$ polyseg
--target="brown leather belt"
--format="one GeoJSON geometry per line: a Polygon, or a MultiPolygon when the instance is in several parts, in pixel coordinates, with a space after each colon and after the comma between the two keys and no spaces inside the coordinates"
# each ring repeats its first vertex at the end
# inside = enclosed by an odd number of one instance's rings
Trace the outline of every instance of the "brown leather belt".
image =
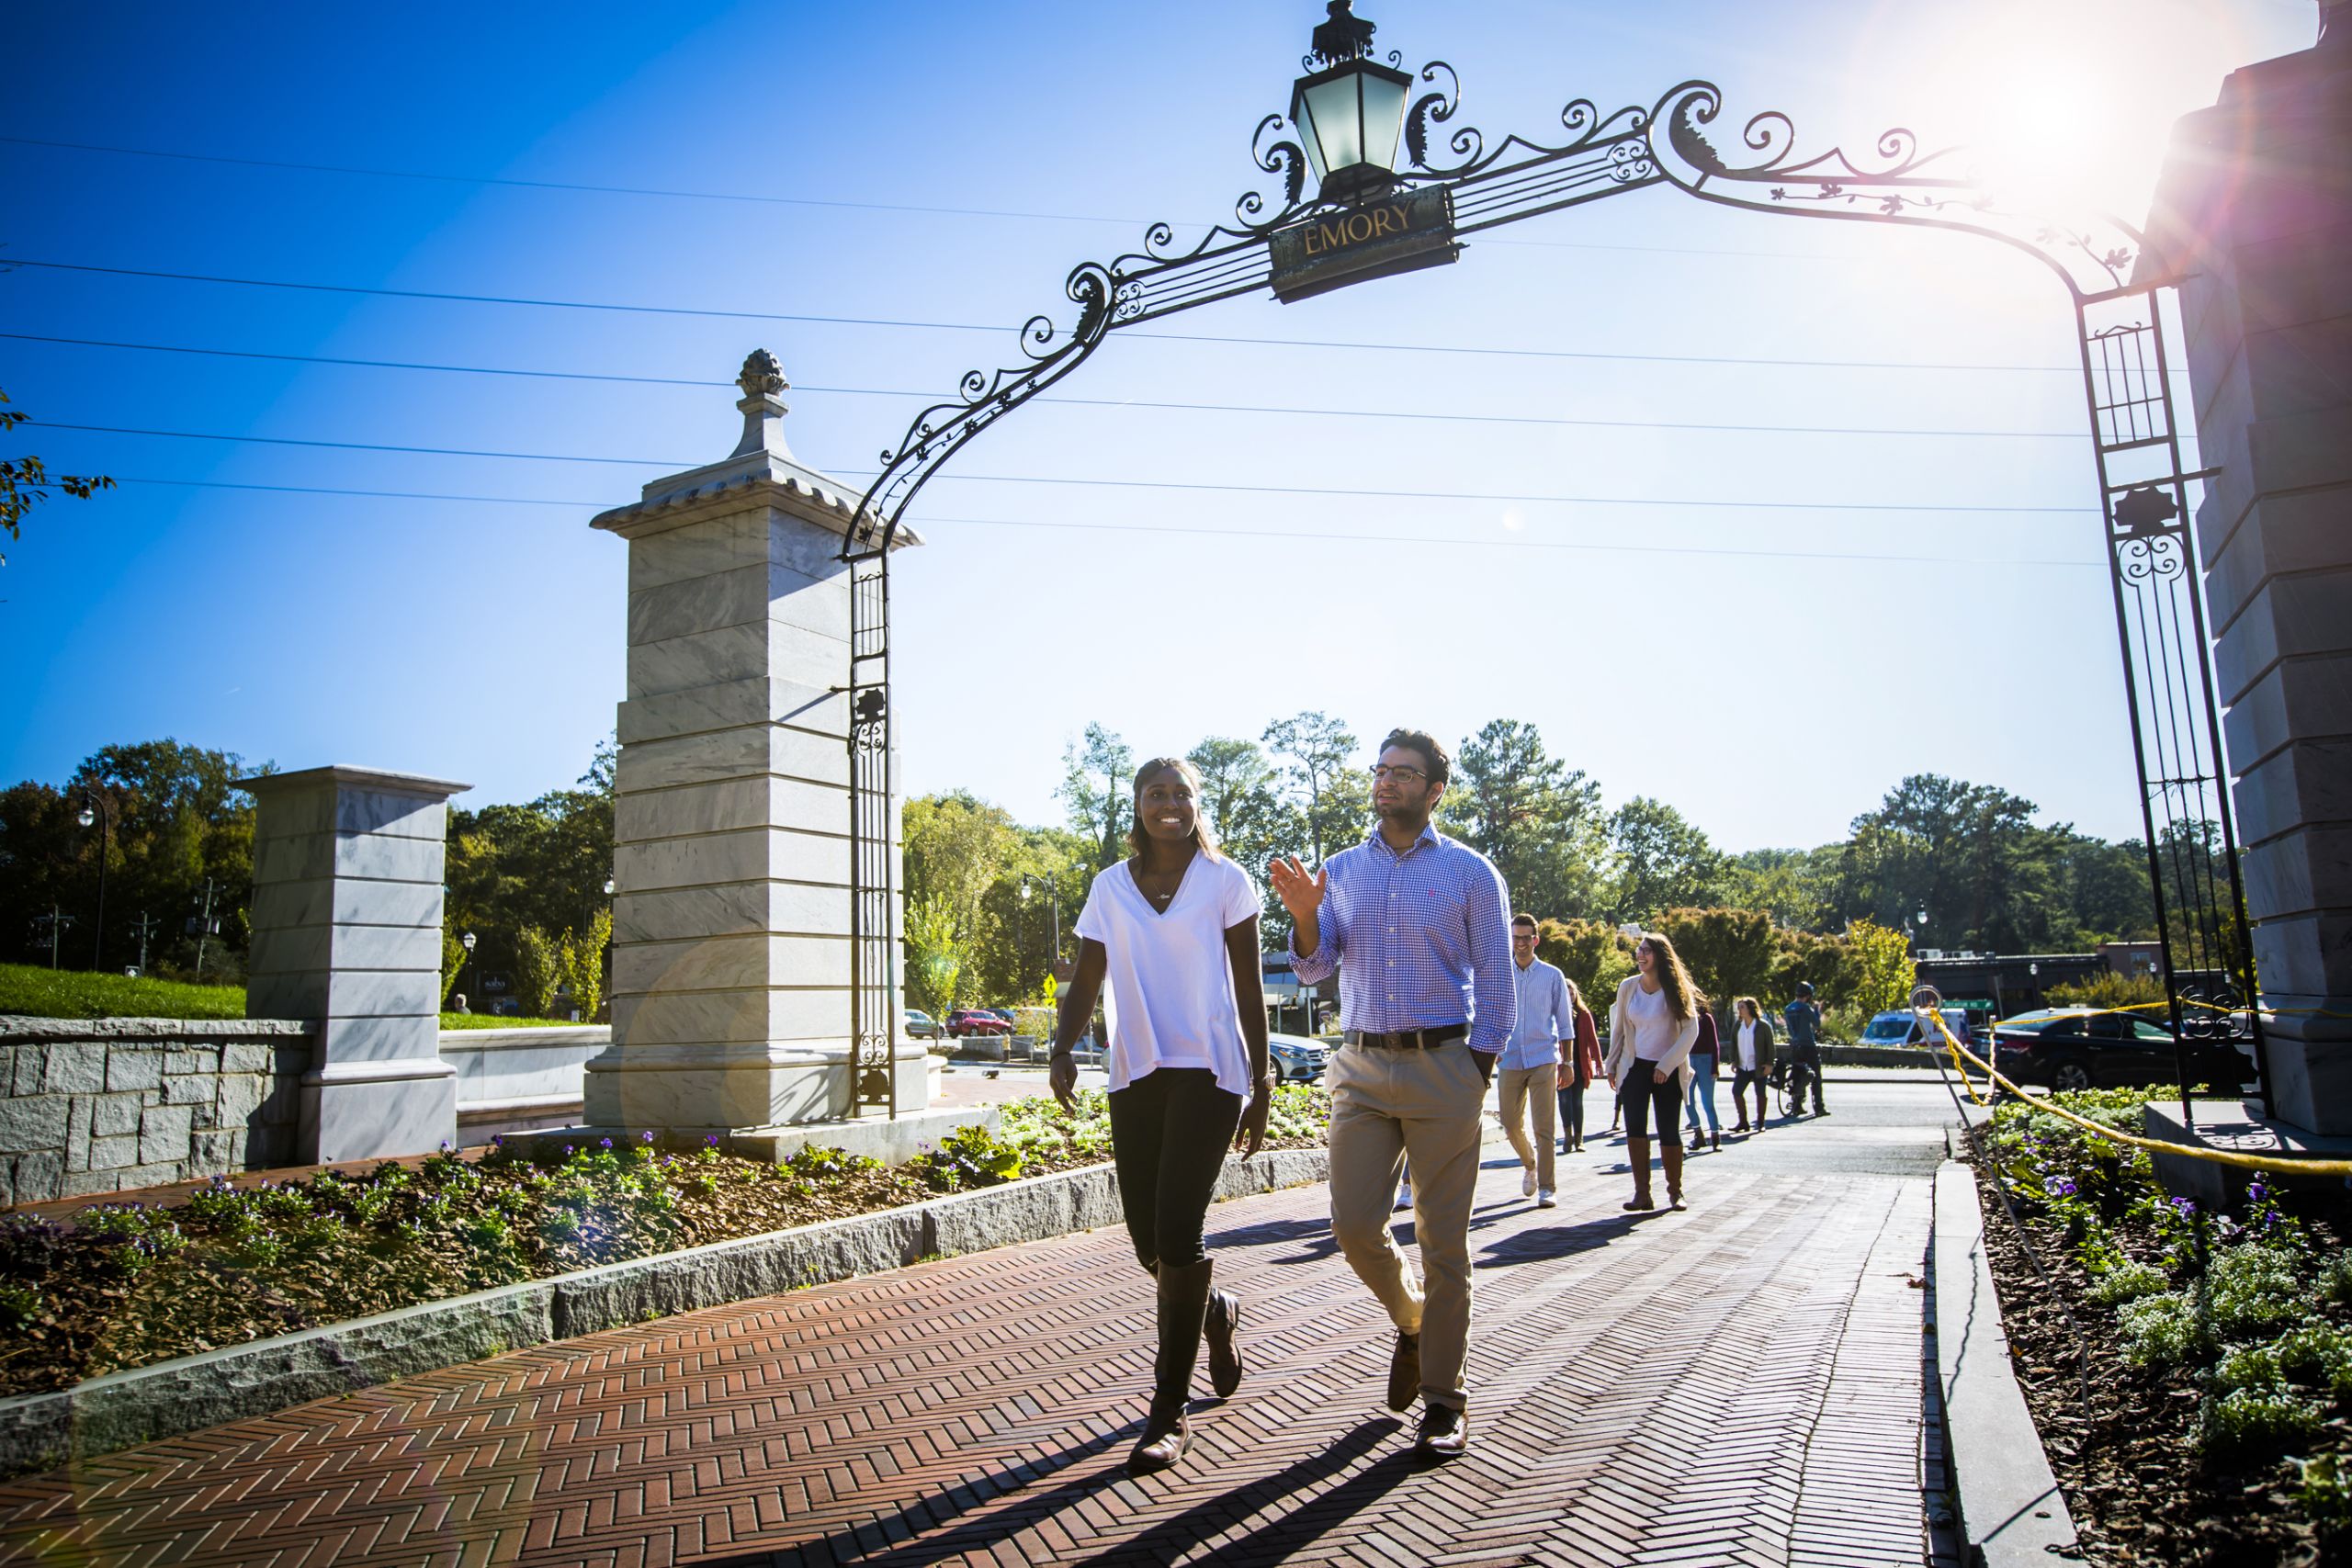
{"type": "Polygon", "coordinates": [[[1388,1032],[1349,1031],[1343,1035],[1347,1043],[1374,1049],[1430,1050],[1464,1038],[1469,1031],[1466,1022],[1419,1030],[1388,1032]]]}

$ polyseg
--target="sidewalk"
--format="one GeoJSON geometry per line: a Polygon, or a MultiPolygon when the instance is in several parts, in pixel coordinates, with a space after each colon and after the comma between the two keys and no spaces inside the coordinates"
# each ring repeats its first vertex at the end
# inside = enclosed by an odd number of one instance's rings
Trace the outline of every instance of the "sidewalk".
{"type": "Polygon", "coordinates": [[[1602,1145],[1564,1160],[1562,1208],[1532,1210],[1506,1150],[1482,1179],[1473,1239],[1478,1271],[1470,1455],[1446,1469],[1424,1470],[1410,1458],[1411,1426],[1380,1405],[1389,1330],[1330,1242],[1320,1186],[1213,1210],[1221,1280],[1244,1294],[1250,1376],[1230,1404],[1196,1406],[1194,1451],[1176,1472],[1135,1482],[1120,1469],[1150,1378],[1146,1284],[1118,1228],[927,1265],[537,1348],[0,1485],[0,1561],[107,1563],[656,1563],[1340,1562],[1375,1563],[1921,1562],[1940,1453],[1922,1432],[1920,1269],[1930,1218],[1929,1183],[1917,1176],[1856,1173],[1834,1140],[1792,1129],[1690,1163],[1691,1213],[1623,1215],[1621,1153],[1602,1145]]]}

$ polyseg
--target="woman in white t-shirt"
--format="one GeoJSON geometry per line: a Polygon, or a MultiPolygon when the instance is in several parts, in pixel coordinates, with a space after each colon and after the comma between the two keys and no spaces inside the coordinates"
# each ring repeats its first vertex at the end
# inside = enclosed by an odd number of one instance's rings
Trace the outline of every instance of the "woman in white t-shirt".
{"type": "Polygon", "coordinates": [[[1201,775],[1182,758],[1145,761],[1134,779],[1133,857],[1097,874],[1074,930],[1082,940],[1074,978],[1062,998],[1049,1083],[1065,1108],[1073,1108],[1077,1077],[1073,1047],[1102,993],[1110,1037],[1107,1055],[1114,1154],[1124,1210],[1139,1260],[1158,1279],[1158,1350],[1155,1399],[1127,1466],[1140,1473],[1177,1463],[1190,1439],[1184,1415],[1204,1333],[1209,1341],[1211,1383],[1219,1397],[1230,1396],[1244,1370],[1234,1342],[1240,1305],[1231,1293],[1213,1289],[1213,1262],[1204,1248],[1204,1214],[1228,1145],[1254,1155],[1263,1143],[1272,1089],[1258,927],[1261,896],[1249,875],[1218,850],[1214,831],[1200,816],[1201,775]]]}
{"type": "Polygon", "coordinates": [[[1691,1072],[1689,1057],[1700,1032],[1699,1016],[1705,1000],[1665,935],[1653,931],[1643,933],[1634,951],[1637,970],[1620,984],[1612,1009],[1606,1068],[1624,1118],[1635,1195],[1622,1207],[1629,1211],[1653,1210],[1649,1161],[1650,1122],[1655,1112],[1669,1205],[1682,1210],[1682,1153],[1675,1123],[1691,1072]]]}

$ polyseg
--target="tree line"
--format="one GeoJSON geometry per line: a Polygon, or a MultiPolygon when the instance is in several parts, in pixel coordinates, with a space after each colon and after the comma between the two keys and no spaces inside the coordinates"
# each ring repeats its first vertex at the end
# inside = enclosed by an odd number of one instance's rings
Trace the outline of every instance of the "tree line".
{"type": "MultiPolygon", "coordinates": [[[[2072,951],[2154,933],[2146,849],[2044,822],[2033,802],[1998,788],[1923,773],[1902,779],[1836,843],[1727,853],[1669,803],[1642,795],[1605,809],[1599,783],[1550,752],[1534,724],[1498,718],[1460,742],[1436,826],[1492,858],[1519,906],[1546,919],[1543,951],[1590,991],[1604,990],[1631,967],[1617,926],[1633,921],[1667,930],[1713,995],[1762,994],[1802,974],[1834,1004],[1854,1005],[1894,986],[1887,953],[1917,946],[2004,951],[2072,951]]],[[[1059,891],[1065,933],[1092,874],[1125,857],[1135,752],[1123,738],[1094,722],[1066,750],[1060,827],[1031,827],[963,791],[910,801],[905,829],[909,990],[915,1006],[1027,999],[1038,994],[1053,952],[1042,893],[1059,891]]],[[[1233,856],[1258,874],[1274,852],[1301,852],[1317,860],[1362,838],[1370,822],[1368,749],[1344,720],[1312,710],[1269,725],[1257,739],[1209,736],[1186,753],[1204,776],[1203,811],[1233,856]]],[[[1270,949],[1287,939],[1286,913],[1270,896],[1262,917],[1270,949]]]]}
{"type": "MultiPolygon", "coordinates": [[[[2008,792],[1929,773],[1904,778],[1830,845],[1726,853],[1669,804],[1641,795],[1605,810],[1598,783],[1549,752],[1535,725],[1498,718],[1460,743],[1438,826],[1494,859],[1519,905],[1546,918],[1543,952],[1598,994],[1631,962],[1614,929],[1627,920],[1666,928],[1716,996],[1771,990],[1801,970],[1838,1002],[1877,973],[1850,933],[1879,931],[1930,947],[2061,952],[2154,933],[2146,846],[2084,835],[2008,792]]],[[[167,739],[99,749],[58,786],[28,780],[0,793],[0,956],[46,964],[52,933],[64,966],[88,967],[97,930],[98,831],[77,821],[86,805],[107,815],[105,962],[113,968],[137,960],[140,921],[147,921],[150,972],[175,978],[207,980],[242,980],[252,881],[253,800],[234,784],[273,765],[167,739]],[[201,920],[209,885],[214,920],[201,920]]],[[[1125,857],[1135,752],[1121,737],[1093,723],[1065,752],[1059,825],[1032,826],[964,790],[918,796],[904,807],[907,998],[923,1008],[1036,998],[1057,952],[1074,956],[1070,930],[1093,874],[1125,857]]],[[[479,990],[483,976],[502,975],[541,1013],[560,986],[588,1012],[609,914],[615,749],[607,740],[574,785],[520,803],[450,808],[445,988],[479,990]],[[458,936],[476,933],[469,979],[458,936]]],[[[1204,778],[1204,811],[1235,857],[1257,874],[1277,851],[1323,858],[1363,836],[1370,820],[1367,745],[1342,719],[1314,710],[1272,723],[1256,738],[1208,736],[1187,753],[1204,778]]],[[[2159,861],[2211,867],[2214,843],[2165,841],[2159,861]]],[[[1287,938],[1285,913],[1270,897],[1264,918],[1270,948],[1287,938]]]]}

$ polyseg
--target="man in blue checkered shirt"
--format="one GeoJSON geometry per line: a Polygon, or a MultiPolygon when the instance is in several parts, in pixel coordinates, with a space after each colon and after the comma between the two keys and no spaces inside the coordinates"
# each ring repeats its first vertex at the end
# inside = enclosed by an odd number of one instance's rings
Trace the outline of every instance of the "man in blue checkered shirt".
{"type": "Polygon", "coordinates": [[[1478,1169],[1483,1101],[1517,1011],[1508,899],[1502,879],[1485,856],[1431,829],[1429,819],[1451,775],[1448,752],[1425,732],[1397,729],[1385,738],[1373,776],[1376,829],[1310,875],[1295,857],[1272,864],[1271,882],[1295,920],[1290,956],[1303,984],[1340,974],[1344,1045],[1331,1061],[1330,1183],[1334,1235],[1351,1266],[1388,1311],[1397,1332],[1386,1393],[1390,1408],[1402,1412],[1420,1396],[1419,1452],[1446,1460],[1464,1451],[1467,1427],[1463,1378],[1472,1304],[1467,1229],[1478,1169]],[[1426,1290],[1389,1230],[1391,1194],[1408,1158],[1426,1290]]]}

